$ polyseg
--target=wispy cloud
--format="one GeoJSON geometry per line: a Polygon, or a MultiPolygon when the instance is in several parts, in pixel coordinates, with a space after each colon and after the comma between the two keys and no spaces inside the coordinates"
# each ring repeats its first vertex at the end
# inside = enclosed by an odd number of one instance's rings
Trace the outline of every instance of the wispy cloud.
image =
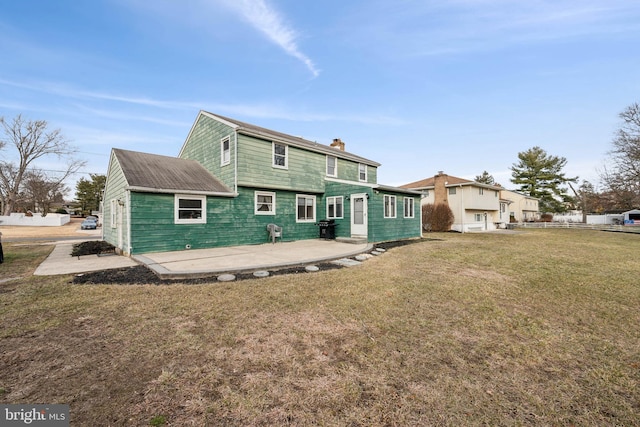
{"type": "Polygon", "coordinates": [[[390,4],[383,2],[373,3],[371,8],[359,19],[362,24],[360,38],[365,43],[381,47],[382,51],[404,56],[428,56],[445,55],[475,51],[489,51],[517,45],[526,45],[571,39],[587,36],[619,36],[626,32],[636,34],[640,26],[635,18],[640,17],[640,9],[634,1],[624,0],[612,0],[605,2],[598,0],[584,0],[580,2],[569,0],[540,0],[525,2],[515,2],[511,0],[436,0],[429,2],[402,2],[390,4]]]}
{"type": "Polygon", "coordinates": [[[339,112],[325,113],[310,112],[271,100],[267,102],[239,103],[214,103],[210,101],[200,100],[180,101],[174,100],[162,100],[141,96],[126,96],[122,94],[88,90],[66,84],[47,82],[23,82],[4,79],[0,79],[0,84],[40,93],[54,95],[60,99],[68,98],[75,101],[70,103],[76,110],[96,116],[129,121],[135,120],[161,124],[174,127],[188,124],[183,124],[178,120],[171,120],[153,116],[152,110],[147,110],[143,115],[128,110],[126,105],[130,105],[169,111],[197,111],[202,109],[215,113],[237,117],[289,120],[294,121],[306,121],[354,123],[370,125],[375,124],[384,124],[392,126],[406,125],[409,121],[392,115],[373,112],[364,112],[357,114],[339,112]],[[85,101],[108,101],[113,103],[112,109],[90,107],[77,103],[76,100],[85,101]]]}
{"type": "Polygon", "coordinates": [[[298,34],[296,30],[286,23],[283,16],[265,0],[224,0],[223,3],[236,12],[246,21],[256,29],[265,35],[269,40],[277,45],[281,48],[289,55],[297,59],[303,63],[315,77],[319,76],[320,71],[309,57],[301,52],[297,42],[298,34]]]}

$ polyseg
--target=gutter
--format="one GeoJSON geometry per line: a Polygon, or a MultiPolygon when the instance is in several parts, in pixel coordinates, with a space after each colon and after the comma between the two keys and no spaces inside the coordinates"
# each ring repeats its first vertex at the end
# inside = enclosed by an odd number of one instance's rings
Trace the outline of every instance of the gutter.
{"type": "Polygon", "coordinates": [[[162,189],[146,187],[136,186],[128,186],[124,189],[128,191],[139,192],[155,193],[168,194],[178,194],[201,195],[211,196],[228,197],[237,197],[239,193],[235,192],[221,192],[209,191],[193,190],[171,189],[162,189]]]}

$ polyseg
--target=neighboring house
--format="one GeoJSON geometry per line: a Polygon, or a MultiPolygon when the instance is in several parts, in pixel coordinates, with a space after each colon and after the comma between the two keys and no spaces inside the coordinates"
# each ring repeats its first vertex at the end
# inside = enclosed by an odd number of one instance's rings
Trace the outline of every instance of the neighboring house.
{"type": "Polygon", "coordinates": [[[376,242],[421,237],[420,192],[377,184],[377,169],[380,164],[345,151],[345,144],[338,139],[328,146],[217,115],[201,111],[191,129],[177,158],[117,149],[112,149],[105,189],[103,238],[126,254],[130,254],[265,243],[270,241],[266,225],[275,224],[283,228],[282,241],[319,238],[318,220],[334,220],[336,239],[376,242]]]}
{"type": "Polygon", "coordinates": [[[510,208],[510,222],[522,223],[523,222],[532,222],[540,219],[539,204],[539,199],[515,191],[502,189],[501,192],[501,198],[511,201],[510,208]]]}
{"type": "Polygon", "coordinates": [[[505,228],[507,223],[514,222],[533,221],[539,218],[538,199],[513,191],[505,189],[498,185],[490,185],[452,176],[440,172],[433,177],[407,184],[400,187],[419,191],[423,194],[422,205],[429,204],[444,203],[448,204],[454,215],[454,222],[451,229],[459,232],[476,231],[486,231],[501,228],[505,228]]]}
{"type": "Polygon", "coordinates": [[[440,172],[433,177],[407,184],[400,187],[417,191],[423,194],[421,205],[444,203],[448,204],[455,218],[451,229],[459,232],[493,230],[497,228],[504,228],[509,221],[509,212],[510,200],[500,198],[502,187],[493,185],[484,184],[452,176],[440,172]]]}

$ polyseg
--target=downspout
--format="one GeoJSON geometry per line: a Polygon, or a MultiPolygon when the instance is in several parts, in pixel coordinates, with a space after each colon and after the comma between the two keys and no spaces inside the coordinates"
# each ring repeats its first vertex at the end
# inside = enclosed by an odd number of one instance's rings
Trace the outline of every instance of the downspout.
{"type": "Polygon", "coordinates": [[[461,233],[463,233],[465,232],[464,227],[464,190],[462,184],[459,184],[460,189],[461,193],[460,207],[461,211],[461,233]]]}
{"type": "Polygon", "coordinates": [[[125,215],[127,219],[127,227],[126,231],[128,248],[128,255],[130,256],[132,255],[131,236],[131,208],[130,210],[131,202],[131,191],[126,189],[125,215]]]}
{"type": "Polygon", "coordinates": [[[237,196],[238,192],[238,156],[238,133],[237,129],[234,133],[234,151],[235,149],[234,158],[234,192],[237,196]]]}

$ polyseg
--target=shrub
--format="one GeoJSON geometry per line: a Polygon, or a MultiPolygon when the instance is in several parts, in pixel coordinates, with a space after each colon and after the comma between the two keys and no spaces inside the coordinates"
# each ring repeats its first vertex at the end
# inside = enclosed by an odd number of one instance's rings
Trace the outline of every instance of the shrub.
{"type": "Polygon", "coordinates": [[[440,203],[438,204],[427,204],[422,207],[422,214],[423,228],[425,231],[442,232],[450,231],[451,227],[454,222],[454,215],[447,203],[440,203]]]}

